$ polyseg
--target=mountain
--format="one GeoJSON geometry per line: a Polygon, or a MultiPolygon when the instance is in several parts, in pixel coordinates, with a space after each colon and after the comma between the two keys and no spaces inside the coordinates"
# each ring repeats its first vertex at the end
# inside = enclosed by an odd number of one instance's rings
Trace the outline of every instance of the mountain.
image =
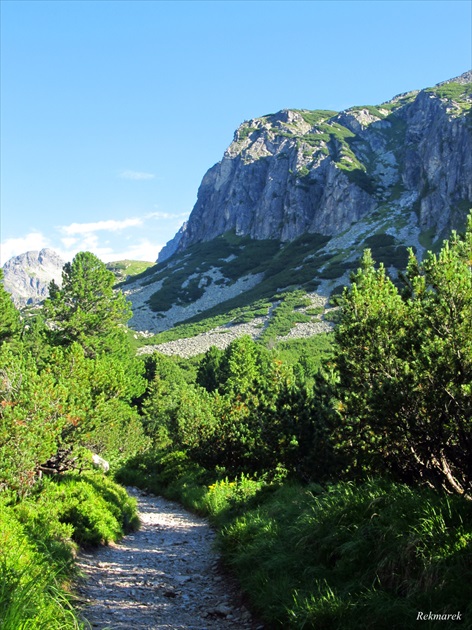
{"type": "MultiPolygon", "coordinates": [[[[62,271],[65,261],[52,249],[45,248],[40,251],[30,251],[14,257],[7,261],[3,267],[5,289],[12,294],[14,302],[19,306],[31,305],[39,303],[50,295],[48,290],[50,281],[54,280],[58,286],[62,286],[62,271]]],[[[118,283],[123,281],[143,272],[155,264],[151,262],[128,260],[113,261],[106,264],[107,269],[113,273],[118,283]]]]}
{"type": "Polygon", "coordinates": [[[410,245],[421,259],[426,250],[437,249],[452,229],[462,229],[472,202],[472,71],[433,87],[402,94],[381,105],[353,107],[343,112],[316,110],[285,110],[242,123],[222,159],[204,175],[191,216],[160,256],[156,266],[122,286],[133,305],[132,328],[154,332],[165,331],[181,322],[193,323],[225,313],[227,321],[247,318],[263,304],[277,304],[277,295],[299,289],[326,298],[342,290],[366,246],[370,248],[376,261],[384,263],[394,279],[405,266],[410,245]]]}
{"type": "Polygon", "coordinates": [[[233,141],[221,160],[206,173],[199,189],[197,202],[177,246],[177,251],[182,251],[192,244],[213,239],[229,231],[256,239],[275,239],[288,243],[306,232],[334,236],[362,218],[377,212],[394,212],[407,208],[416,211],[419,231],[431,230],[438,239],[463,223],[463,207],[470,202],[472,163],[470,115],[472,72],[468,73],[432,88],[400,95],[378,106],[354,107],[339,113],[332,111],[286,110],[244,122],[235,133],[233,141]]]}
{"type": "Polygon", "coordinates": [[[4,279],[4,287],[13,297],[13,301],[19,306],[36,304],[48,297],[48,285],[53,279],[60,287],[62,282],[62,270],[64,262],[57,253],[50,249],[46,248],[39,251],[30,251],[12,258],[3,265],[4,279]]]}

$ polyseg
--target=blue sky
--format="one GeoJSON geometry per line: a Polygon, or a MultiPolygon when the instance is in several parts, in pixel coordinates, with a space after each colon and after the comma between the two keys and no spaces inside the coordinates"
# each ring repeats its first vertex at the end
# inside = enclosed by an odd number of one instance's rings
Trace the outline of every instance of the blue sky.
{"type": "Polygon", "coordinates": [[[27,250],[51,247],[69,260],[78,250],[91,250],[106,261],[128,258],[155,260],[159,250],[188,216],[196,200],[199,183],[207,169],[220,160],[240,122],[285,108],[342,110],[354,105],[379,104],[402,92],[427,87],[460,74],[471,68],[471,4],[470,0],[270,1],[201,1],[52,0],[1,0],[1,263],[27,250]]]}

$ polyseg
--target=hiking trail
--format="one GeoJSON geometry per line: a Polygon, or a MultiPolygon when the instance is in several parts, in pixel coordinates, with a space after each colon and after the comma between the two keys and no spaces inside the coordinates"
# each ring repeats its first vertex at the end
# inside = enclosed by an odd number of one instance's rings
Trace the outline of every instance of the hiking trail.
{"type": "Polygon", "coordinates": [[[127,535],[120,541],[92,551],[84,551],[77,557],[77,563],[85,578],[77,587],[82,606],[82,613],[92,629],[129,630],[162,630],[167,629],[208,630],[263,629],[262,625],[255,622],[243,603],[235,583],[220,570],[218,557],[214,549],[215,534],[205,519],[189,512],[178,504],[133,488],[127,488],[129,494],[137,499],[141,528],[127,535]]]}

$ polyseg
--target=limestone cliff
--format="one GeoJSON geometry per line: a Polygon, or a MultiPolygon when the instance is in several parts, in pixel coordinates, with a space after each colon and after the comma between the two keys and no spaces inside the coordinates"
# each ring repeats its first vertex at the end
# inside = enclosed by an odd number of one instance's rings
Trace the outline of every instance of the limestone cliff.
{"type": "Polygon", "coordinates": [[[327,236],[337,235],[361,219],[382,212],[396,212],[399,208],[416,213],[418,230],[431,233],[433,240],[446,235],[450,228],[461,226],[472,200],[472,154],[471,95],[472,71],[428,89],[400,95],[379,106],[354,107],[340,113],[331,111],[287,110],[245,122],[238,129],[222,160],[206,173],[199,189],[198,198],[187,224],[160,260],[193,244],[211,240],[229,231],[256,239],[274,239],[284,242],[292,241],[304,233],[320,233],[327,236]]]}

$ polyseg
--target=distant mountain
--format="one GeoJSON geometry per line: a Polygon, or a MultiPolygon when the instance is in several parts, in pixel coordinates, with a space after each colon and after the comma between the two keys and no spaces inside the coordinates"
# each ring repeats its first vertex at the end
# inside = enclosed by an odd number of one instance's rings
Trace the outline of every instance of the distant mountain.
{"type": "MultiPolygon", "coordinates": [[[[52,249],[45,248],[40,251],[32,251],[13,257],[4,264],[3,268],[5,289],[12,294],[14,302],[19,306],[31,305],[39,303],[49,296],[49,284],[53,279],[58,286],[62,286],[62,272],[65,261],[52,249]]],[[[118,283],[142,273],[156,263],[151,262],[128,260],[121,260],[105,264],[107,269],[114,274],[118,283]]]]}
{"type": "Polygon", "coordinates": [[[13,257],[4,264],[3,268],[5,289],[12,294],[14,302],[19,306],[29,305],[39,303],[47,297],[49,284],[53,279],[60,287],[62,283],[62,269],[65,263],[55,251],[46,248],[39,251],[32,251],[13,257]]]}
{"type": "Polygon", "coordinates": [[[472,200],[472,71],[431,88],[401,94],[378,106],[356,106],[342,112],[318,110],[286,110],[242,123],[221,161],[210,169],[203,178],[196,203],[188,221],[159,257],[157,265],[124,285],[134,308],[133,328],[160,331],[184,321],[190,321],[273,297],[278,292],[300,288],[326,296],[342,289],[365,247],[370,247],[376,260],[383,262],[394,276],[407,262],[407,247],[413,246],[420,258],[427,249],[437,248],[453,228],[463,229],[472,200]]]}

